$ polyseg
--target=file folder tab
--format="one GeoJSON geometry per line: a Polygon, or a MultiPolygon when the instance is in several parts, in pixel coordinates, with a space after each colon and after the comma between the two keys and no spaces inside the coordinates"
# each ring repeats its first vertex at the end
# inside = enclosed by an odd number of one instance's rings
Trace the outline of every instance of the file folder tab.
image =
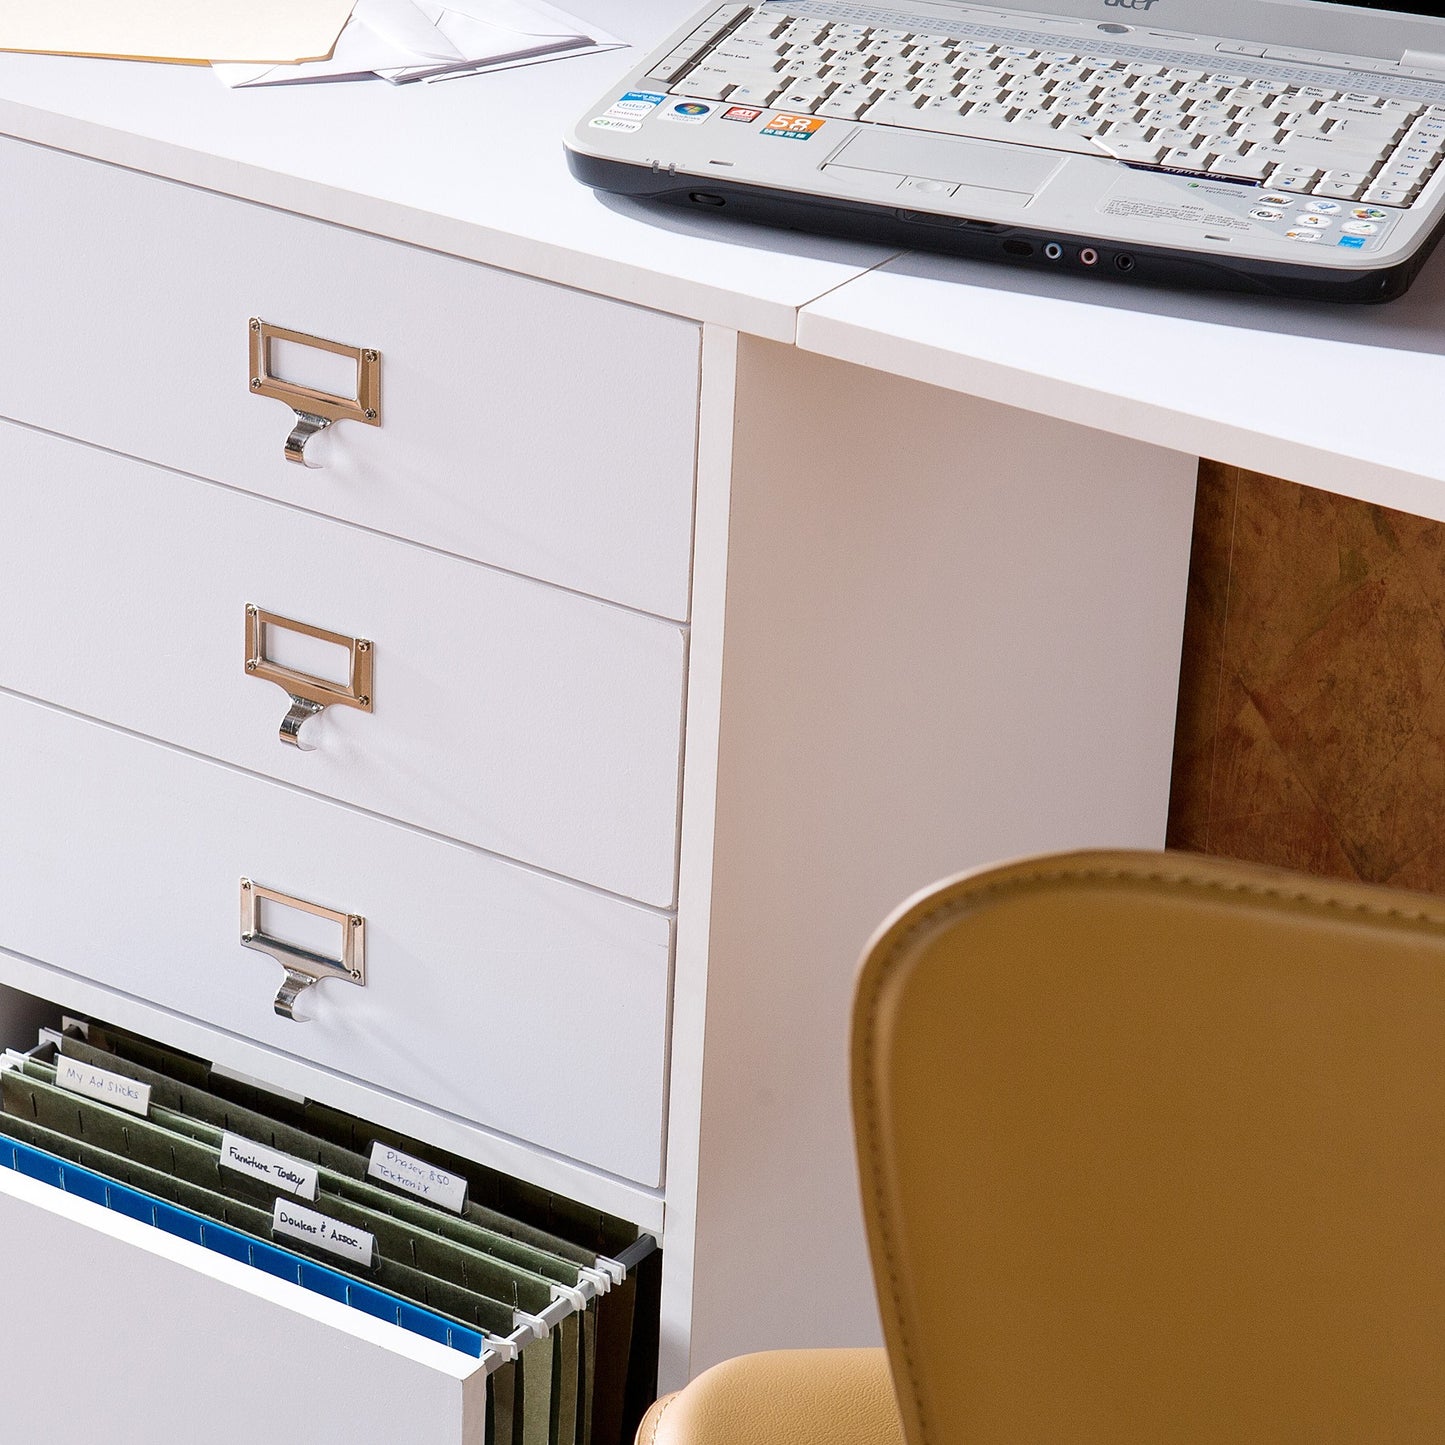
{"type": "Polygon", "coordinates": [[[222,1137],[220,1157],[221,1166],[257,1179],[280,1191],[313,1202],[318,1193],[319,1171],[315,1166],[294,1158],[233,1133],[225,1132],[222,1137]]]}
{"type": "Polygon", "coordinates": [[[377,1141],[373,1144],[368,1165],[369,1176],[457,1214],[464,1213],[467,1201],[467,1184],[465,1179],[377,1141]]]}
{"type": "Polygon", "coordinates": [[[371,1233],[278,1197],[273,1206],[273,1234],[298,1240],[367,1268],[372,1268],[376,1253],[375,1239],[371,1233]]]}
{"type": "Polygon", "coordinates": [[[148,1117],[150,1109],[151,1086],[63,1056],[56,1060],[56,1083],[62,1088],[142,1117],[148,1117]]]}

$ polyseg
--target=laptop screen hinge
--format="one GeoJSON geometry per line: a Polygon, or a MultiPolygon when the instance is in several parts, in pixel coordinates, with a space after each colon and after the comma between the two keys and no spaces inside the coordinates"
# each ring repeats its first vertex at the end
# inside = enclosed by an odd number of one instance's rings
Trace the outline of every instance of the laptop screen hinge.
{"type": "Polygon", "coordinates": [[[1445,74],[1445,54],[1410,49],[1404,52],[1400,58],[1401,67],[1417,70],[1431,71],[1445,74]]]}

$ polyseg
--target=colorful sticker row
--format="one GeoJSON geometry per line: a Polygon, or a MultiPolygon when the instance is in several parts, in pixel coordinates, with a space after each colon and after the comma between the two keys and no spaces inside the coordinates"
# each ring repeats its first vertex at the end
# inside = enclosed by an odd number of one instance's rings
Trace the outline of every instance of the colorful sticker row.
{"type": "MultiPolygon", "coordinates": [[[[621,96],[601,115],[590,120],[591,128],[629,132],[640,129],[643,121],[661,107],[665,107],[657,118],[681,124],[701,124],[718,111],[719,107],[702,102],[680,101],[667,105],[668,97],[661,93],[630,91],[621,96]]],[[[812,117],[781,113],[770,116],[760,133],[765,136],[807,141],[825,125],[826,121],[812,117]]],[[[720,120],[752,124],[763,117],[764,110],[734,105],[720,112],[720,120]]]]}

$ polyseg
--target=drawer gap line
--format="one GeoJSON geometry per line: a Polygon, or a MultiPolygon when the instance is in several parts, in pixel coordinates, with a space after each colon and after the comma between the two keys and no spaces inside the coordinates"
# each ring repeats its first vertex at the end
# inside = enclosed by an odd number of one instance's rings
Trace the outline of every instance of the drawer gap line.
{"type": "Polygon", "coordinates": [[[385,531],[357,521],[233,485],[148,458],[37,425],[0,412],[0,421],[16,428],[185,479],[251,501],[322,520],[370,536],[535,586],[558,592],[629,615],[686,631],[690,626],[689,616],[680,618],[648,610],[555,581],[448,550],[431,543],[385,531]]]}
{"type": "MultiPolygon", "coordinates": [[[[8,947],[0,947],[0,956],[8,956],[24,964],[83,987],[99,989],[165,1017],[202,1028],[209,1033],[285,1059],[315,1073],[348,1084],[361,1083],[367,1091],[447,1121],[472,1134],[478,1134],[519,1147],[534,1156],[562,1164],[597,1179],[615,1183],[639,1198],[662,1200],[663,1190],[589,1164],[528,1140],[366,1080],[359,1080],[334,1068],[179,1011],[8,947]]],[[[77,1013],[89,1013],[93,1010],[76,1005],[77,1013]]],[[[484,1159],[475,1161],[491,1167],[484,1159]]]]}
{"type": "Polygon", "coordinates": [[[676,902],[665,906],[653,904],[535,864],[514,858],[392,816],[367,809],[357,804],[164,740],[0,684],[0,696],[8,696],[58,714],[101,727],[107,730],[229,772],[343,809],[354,815],[405,829],[420,836],[583,890],[588,893],[642,909],[670,921],[676,921],[676,902]]]}

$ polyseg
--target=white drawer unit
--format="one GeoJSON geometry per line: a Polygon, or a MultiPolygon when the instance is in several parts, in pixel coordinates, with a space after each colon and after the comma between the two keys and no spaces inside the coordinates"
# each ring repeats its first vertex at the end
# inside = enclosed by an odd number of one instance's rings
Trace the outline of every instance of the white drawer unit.
{"type": "MultiPolygon", "coordinates": [[[[8,217],[0,226],[0,269],[9,278],[65,277],[64,288],[9,284],[0,291],[0,414],[667,617],[686,617],[699,371],[699,328],[687,322],[15,141],[0,140],[0,183],[8,217]],[[379,353],[379,426],[340,421],[306,447],[315,468],[287,464],[283,449],[296,417],[282,401],[252,394],[249,384],[250,319],[379,353]]],[[[272,358],[286,379],[339,390],[350,384],[343,358],[295,347],[272,358]]]]}
{"type": "MultiPolygon", "coordinates": [[[[0,474],[5,477],[6,523],[0,531],[0,685],[663,908],[673,902],[685,652],[682,627],[26,429],[0,424],[0,474]],[[246,671],[247,604],[367,643],[372,666],[366,710],[336,704],[303,724],[299,736],[312,750],[282,745],[278,730],[292,703],[286,687],[246,671]],[[187,557],[197,538],[216,539],[202,566],[187,557]]],[[[348,654],[277,625],[268,629],[267,653],[329,677],[347,677],[348,654]]]]}
{"type": "MultiPolygon", "coordinates": [[[[0,812],[8,836],[26,839],[0,872],[0,905],[5,947],[210,1025],[646,1186],[661,1182],[672,923],[670,917],[30,702],[0,694],[0,812]],[[241,880],[365,920],[365,985],[330,977],[308,988],[297,1009],[306,1022],[279,1017],[272,1007],[286,975],[278,962],[241,944],[241,880]]],[[[261,910],[262,932],[340,958],[342,928],[281,905],[261,910]]]]}
{"type": "MultiPolygon", "coordinates": [[[[596,197],[567,175],[561,132],[631,61],[624,50],[439,83],[224,88],[202,68],[0,54],[0,1019],[10,991],[129,1033],[499,1172],[539,1199],[604,1212],[660,1237],[645,1354],[669,1390],[720,1359],[758,1348],[872,1343],[878,1338],[845,1097],[849,1000],[858,952],[889,907],[944,874],[1030,851],[1158,845],[1166,815],[1195,461],[1084,425],[913,382],[890,315],[858,328],[856,365],[800,349],[811,304],[859,285],[882,251],[596,197]]],[[[180,1439],[486,1445],[475,1363],[293,1291],[0,1168],[0,1436],[83,1444],[180,1439]]],[[[577,0],[586,21],[646,46],[686,20],[682,0],[577,0]]],[[[1023,297],[1041,316],[1073,301],[1023,297]]]]}

